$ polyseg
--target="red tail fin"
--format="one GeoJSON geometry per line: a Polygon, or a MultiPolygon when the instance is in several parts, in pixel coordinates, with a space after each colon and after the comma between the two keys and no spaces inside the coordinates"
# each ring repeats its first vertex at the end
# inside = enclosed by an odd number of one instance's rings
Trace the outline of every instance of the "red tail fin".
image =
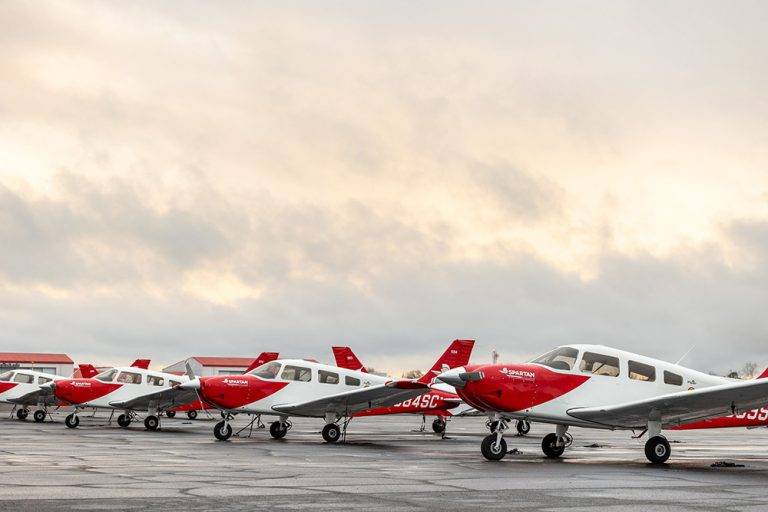
{"type": "Polygon", "coordinates": [[[274,352],[263,352],[254,360],[244,373],[247,373],[256,368],[268,362],[278,359],[280,353],[274,352]]]}
{"type": "Polygon", "coordinates": [[[768,368],[766,368],[761,374],[756,377],[757,379],[768,378],[768,368]]]}
{"type": "Polygon", "coordinates": [[[425,373],[418,381],[423,383],[430,384],[437,375],[449,369],[462,366],[468,364],[474,343],[474,340],[454,340],[448,348],[432,367],[429,372],[425,373]]]}
{"type": "Polygon", "coordinates": [[[350,347],[342,347],[334,346],[332,349],[336,361],[336,365],[341,368],[367,373],[367,370],[361,362],[353,352],[350,347]]]}
{"type": "Polygon", "coordinates": [[[131,368],[132,367],[143,369],[148,369],[150,363],[150,359],[137,359],[131,364],[131,368]]]}
{"type": "Polygon", "coordinates": [[[80,375],[80,377],[85,378],[89,378],[93,377],[99,373],[97,369],[93,365],[89,364],[78,364],[78,368],[80,375]]]}

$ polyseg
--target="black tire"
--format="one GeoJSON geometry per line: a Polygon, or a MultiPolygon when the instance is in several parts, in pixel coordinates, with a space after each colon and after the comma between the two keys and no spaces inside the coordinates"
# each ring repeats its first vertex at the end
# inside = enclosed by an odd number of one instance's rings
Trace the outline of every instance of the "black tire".
{"type": "Polygon", "coordinates": [[[283,425],[280,421],[274,421],[270,426],[270,432],[271,436],[275,439],[280,439],[285,437],[288,431],[287,426],[283,425]]]}
{"type": "Polygon", "coordinates": [[[550,433],[543,438],[542,443],[542,450],[546,457],[555,459],[560,457],[564,452],[565,448],[564,444],[559,446],[557,445],[558,437],[556,433],[550,433]]]}
{"type": "Polygon", "coordinates": [[[122,414],[118,416],[117,421],[118,425],[123,428],[128,428],[131,423],[131,419],[128,415],[124,414],[122,414]]]}
{"type": "Polygon", "coordinates": [[[69,428],[73,429],[78,427],[79,423],[80,422],[79,417],[74,414],[69,414],[65,419],[65,425],[69,428]]]}
{"type": "Polygon", "coordinates": [[[191,411],[187,411],[186,416],[187,414],[188,419],[193,420],[195,420],[196,419],[198,415],[197,411],[193,410],[189,410],[191,411]]]}
{"type": "Polygon", "coordinates": [[[436,418],[433,422],[432,424],[432,428],[435,433],[444,433],[446,428],[446,422],[440,418],[436,418]]]}
{"type": "Polygon", "coordinates": [[[170,418],[174,418],[176,414],[176,412],[174,411],[166,411],[165,413],[166,417],[170,418]]]}
{"type": "Polygon", "coordinates": [[[16,413],[17,418],[20,420],[26,420],[30,411],[27,409],[18,409],[16,413]]]}
{"type": "Polygon", "coordinates": [[[667,461],[671,454],[671,449],[667,440],[662,436],[653,436],[645,443],[645,453],[648,460],[653,464],[661,464],[667,461]]]}
{"type": "Polygon", "coordinates": [[[215,425],[214,430],[214,435],[217,439],[221,441],[225,441],[229,439],[232,434],[232,428],[229,424],[224,421],[220,421],[215,425]]]}
{"type": "Polygon", "coordinates": [[[41,423],[45,421],[46,416],[46,412],[41,409],[37,409],[39,410],[34,411],[33,416],[34,421],[38,423],[41,423]]]}
{"type": "Polygon", "coordinates": [[[518,420],[516,424],[516,428],[518,433],[523,436],[529,433],[531,428],[529,422],[524,420],[518,420]]]}
{"type": "Polygon", "coordinates": [[[497,434],[491,434],[484,438],[481,444],[481,453],[488,461],[498,461],[504,458],[507,453],[507,448],[506,441],[502,438],[497,448],[496,443],[497,434]]]}
{"type": "Polygon", "coordinates": [[[489,431],[493,433],[497,430],[499,425],[499,421],[497,420],[493,421],[491,421],[488,425],[489,431]]]}
{"type": "Polygon", "coordinates": [[[324,440],[328,443],[335,443],[340,439],[341,435],[341,430],[338,425],[331,423],[326,424],[322,431],[322,436],[324,440]]]}
{"type": "Polygon", "coordinates": [[[144,423],[146,429],[152,431],[156,431],[159,427],[159,420],[158,416],[150,415],[145,418],[144,423]]]}

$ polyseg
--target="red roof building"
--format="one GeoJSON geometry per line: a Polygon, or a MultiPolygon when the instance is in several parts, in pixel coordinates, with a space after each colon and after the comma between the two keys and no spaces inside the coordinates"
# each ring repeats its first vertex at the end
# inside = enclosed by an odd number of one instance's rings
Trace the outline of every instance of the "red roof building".
{"type": "Polygon", "coordinates": [[[67,377],[72,376],[74,364],[71,358],[65,354],[48,353],[0,352],[0,372],[13,369],[31,369],[39,371],[67,377]]]}

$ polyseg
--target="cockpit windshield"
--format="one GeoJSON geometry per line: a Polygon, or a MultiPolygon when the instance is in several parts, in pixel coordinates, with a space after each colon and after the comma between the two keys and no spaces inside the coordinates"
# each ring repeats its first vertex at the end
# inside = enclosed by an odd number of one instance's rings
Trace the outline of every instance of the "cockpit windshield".
{"type": "Polygon", "coordinates": [[[11,378],[13,374],[13,371],[8,371],[1,374],[0,375],[0,381],[10,381],[11,378]]]}
{"type": "Polygon", "coordinates": [[[281,363],[273,361],[274,362],[269,362],[262,365],[249,372],[250,374],[263,379],[275,379],[279,373],[281,367],[281,363]]]}
{"type": "Polygon", "coordinates": [[[545,354],[529,362],[540,364],[559,370],[572,370],[579,353],[578,350],[570,347],[560,347],[545,354]]]}
{"type": "Polygon", "coordinates": [[[113,369],[111,369],[103,372],[95,376],[94,378],[101,381],[106,382],[112,382],[117,374],[117,370],[113,369]]]}

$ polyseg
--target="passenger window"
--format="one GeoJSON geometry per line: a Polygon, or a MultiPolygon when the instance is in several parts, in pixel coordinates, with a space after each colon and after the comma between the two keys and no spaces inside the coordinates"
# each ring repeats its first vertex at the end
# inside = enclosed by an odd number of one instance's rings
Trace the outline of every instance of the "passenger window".
{"type": "Polygon", "coordinates": [[[38,384],[44,384],[52,381],[52,379],[50,378],[42,377],[38,377],[38,384]]]}
{"type": "Polygon", "coordinates": [[[615,377],[619,375],[619,362],[618,358],[612,356],[608,356],[590,352],[585,352],[580,365],[580,371],[587,373],[591,373],[595,375],[601,375],[615,377]]]}
{"type": "Polygon", "coordinates": [[[679,375],[668,371],[664,371],[664,383],[666,384],[678,386],[682,386],[683,382],[683,378],[679,375]]]}
{"type": "Polygon", "coordinates": [[[117,374],[117,370],[113,369],[106,371],[99,374],[99,375],[95,376],[95,379],[105,382],[112,382],[117,374]]]}
{"type": "Polygon", "coordinates": [[[34,376],[26,374],[21,373],[17,373],[14,378],[13,381],[19,383],[23,383],[30,384],[34,382],[34,376]]]}
{"type": "Polygon", "coordinates": [[[12,371],[8,371],[1,374],[0,375],[0,381],[6,382],[11,380],[13,373],[12,371]]]}
{"type": "Polygon", "coordinates": [[[345,384],[349,386],[360,386],[360,379],[348,376],[345,376],[345,384]]]}
{"type": "Polygon", "coordinates": [[[281,363],[277,362],[270,362],[262,365],[251,371],[250,374],[263,379],[275,379],[279,372],[281,367],[281,363]]]}
{"type": "Polygon", "coordinates": [[[561,347],[545,354],[530,362],[544,365],[559,370],[569,370],[573,369],[575,362],[578,357],[578,350],[570,347],[561,347]]]}
{"type": "Polygon", "coordinates": [[[327,371],[323,370],[318,370],[318,379],[320,383],[335,384],[339,384],[339,374],[337,373],[327,371]]]}
{"type": "Polygon", "coordinates": [[[182,382],[171,380],[169,380],[169,383],[170,387],[175,387],[180,385],[181,383],[182,382]]]}
{"type": "Polygon", "coordinates": [[[147,378],[147,384],[150,385],[159,386],[163,386],[164,384],[164,378],[158,376],[148,375],[147,378]]]}
{"type": "Polygon", "coordinates": [[[311,369],[309,368],[289,365],[286,365],[281,375],[282,380],[296,381],[309,382],[311,379],[311,369]]]}
{"type": "Polygon", "coordinates": [[[138,373],[129,372],[123,371],[125,372],[121,372],[116,381],[122,383],[135,384],[141,384],[142,380],[142,375],[138,373]]]}
{"type": "Polygon", "coordinates": [[[655,367],[646,364],[633,361],[629,361],[628,364],[629,378],[631,379],[651,382],[655,381],[655,367]]]}

